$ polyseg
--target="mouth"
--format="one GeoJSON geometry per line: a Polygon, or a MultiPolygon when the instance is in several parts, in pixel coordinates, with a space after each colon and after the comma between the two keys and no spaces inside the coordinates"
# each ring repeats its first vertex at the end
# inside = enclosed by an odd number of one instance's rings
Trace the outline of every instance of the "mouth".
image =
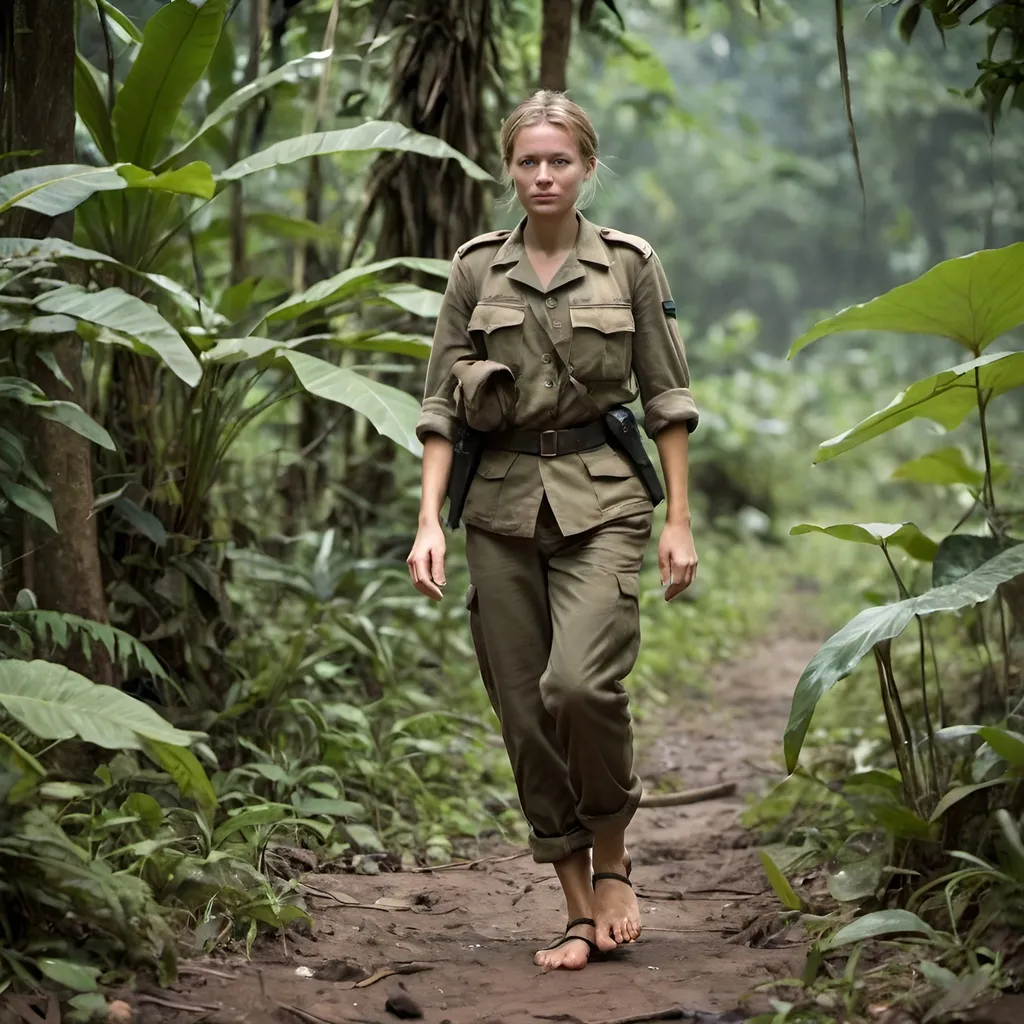
{"type": "Polygon", "coordinates": [[[536,194],[532,197],[535,201],[539,201],[552,200],[557,198],[556,194],[546,193],[539,193],[541,194],[536,194]]]}

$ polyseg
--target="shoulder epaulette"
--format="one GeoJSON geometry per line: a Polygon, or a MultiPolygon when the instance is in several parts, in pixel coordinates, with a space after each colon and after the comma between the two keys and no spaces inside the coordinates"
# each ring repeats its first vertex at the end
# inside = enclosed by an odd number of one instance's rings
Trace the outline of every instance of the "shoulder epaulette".
{"type": "Polygon", "coordinates": [[[650,244],[641,237],[605,227],[600,229],[600,235],[607,243],[626,245],[640,252],[646,261],[652,254],[653,250],[650,244]]]}
{"type": "Polygon", "coordinates": [[[478,236],[464,243],[456,252],[456,256],[460,258],[475,249],[484,245],[503,243],[510,235],[511,231],[507,229],[503,229],[486,233],[478,236]]]}

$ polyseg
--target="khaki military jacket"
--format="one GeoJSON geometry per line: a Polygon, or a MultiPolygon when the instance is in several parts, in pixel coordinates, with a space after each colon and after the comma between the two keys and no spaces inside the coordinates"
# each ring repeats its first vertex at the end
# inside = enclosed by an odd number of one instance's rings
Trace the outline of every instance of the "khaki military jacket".
{"type": "MultiPolygon", "coordinates": [[[[541,286],[525,252],[522,223],[513,231],[492,232],[465,243],[456,254],[436,327],[417,432],[421,440],[433,432],[453,441],[459,418],[483,429],[550,430],[582,426],[599,418],[607,409],[642,398],[645,429],[651,438],[671,424],[685,423],[693,431],[699,416],[690,392],[688,366],[665,273],[650,245],[641,238],[593,225],[580,215],[577,243],[546,289],[541,286]]],[[[614,519],[651,508],[650,499],[628,460],[607,445],[595,450],[549,458],[492,449],[484,451],[462,515],[465,523],[506,535],[532,537],[542,499],[546,495],[563,534],[569,537],[614,519]]]]}

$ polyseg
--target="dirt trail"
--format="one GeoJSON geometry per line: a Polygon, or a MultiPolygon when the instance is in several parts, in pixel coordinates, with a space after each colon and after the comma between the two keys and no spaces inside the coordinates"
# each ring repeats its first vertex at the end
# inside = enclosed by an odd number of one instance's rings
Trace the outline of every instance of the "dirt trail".
{"type": "MultiPolygon", "coordinates": [[[[357,989],[355,983],[384,968],[413,963],[431,965],[429,970],[400,979],[429,1024],[522,1024],[563,1014],[586,1024],[679,1006],[709,1014],[708,1021],[737,1008],[741,997],[759,983],[800,972],[800,947],[749,948],[741,934],[759,915],[777,908],[748,837],[738,822],[744,794],[763,785],[765,770],[776,772],[779,744],[795,682],[817,645],[797,638],[758,645],[749,656],[717,671],[708,704],[689,705],[673,716],[642,753],[642,776],[649,782],[665,776],[690,788],[735,780],[739,795],[688,807],[640,810],[629,835],[645,928],[641,941],[580,972],[541,973],[532,963],[533,952],[561,932],[563,911],[553,873],[513,848],[487,850],[488,859],[474,868],[372,876],[320,875],[307,877],[308,884],[337,898],[311,896],[315,922],[312,938],[289,937],[286,948],[279,942],[261,944],[249,964],[231,958],[186,965],[177,992],[160,995],[218,1009],[202,1019],[212,1022],[383,1022],[397,1020],[384,1007],[399,978],[390,977],[357,989]],[[388,909],[373,907],[381,898],[394,904],[388,909]]],[[[177,1014],[145,1002],[138,1007],[140,1021],[196,1021],[196,1014],[177,1014]]]]}

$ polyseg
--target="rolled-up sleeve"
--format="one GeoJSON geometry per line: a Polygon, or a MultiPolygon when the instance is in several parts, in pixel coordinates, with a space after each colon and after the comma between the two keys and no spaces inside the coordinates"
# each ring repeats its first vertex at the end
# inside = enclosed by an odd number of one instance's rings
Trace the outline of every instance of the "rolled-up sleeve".
{"type": "Polygon", "coordinates": [[[416,428],[416,435],[422,443],[428,434],[438,434],[454,442],[457,419],[455,397],[456,380],[452,374],[453,365],[460,359],[476,358],[468,330],[468,322],[475,304],[474,284],[462,260],[455,256],[435,328],[428,365],[420,416],[416,428]]]}
{"type": "Polygon", "coordinates": [[[699,414],[690,390],[690,379],[684,344],[675,318],[672,297],[663,267],[656,254],[652,254],[644,263],[635,281],[633,297],[635,328],[633,351],[633,368],[639,385],[647,435],[653,438],[665,428],[678,423],[685,423],[691,433],[698,426],[699,414]]]}

